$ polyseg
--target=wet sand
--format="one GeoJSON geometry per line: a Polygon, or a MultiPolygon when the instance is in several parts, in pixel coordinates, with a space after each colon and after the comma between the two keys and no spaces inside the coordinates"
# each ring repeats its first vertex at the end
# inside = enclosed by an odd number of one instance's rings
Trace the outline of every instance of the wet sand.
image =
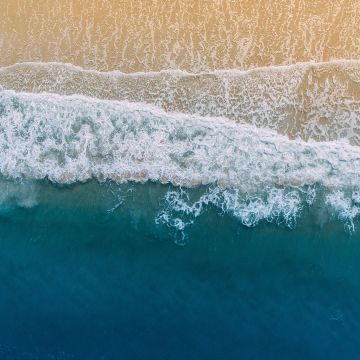
{"type": "Polygon", "coordinates": [[[116,69],[126,72],[145,71],[158,71],[162,69],[181,69],[193,72],[232,68],[245,69],[262,66],[285,64],[307,61],[327,61],[333,59],[358,59],[360,55],[360,0],[345,0],[333,2],[326,0],[292,0],[190,1],[148,0],[144,1],[86,0],[0,0],[0,65],[4,66],[25,61],[58,61],[104,71],[116,69]]]}

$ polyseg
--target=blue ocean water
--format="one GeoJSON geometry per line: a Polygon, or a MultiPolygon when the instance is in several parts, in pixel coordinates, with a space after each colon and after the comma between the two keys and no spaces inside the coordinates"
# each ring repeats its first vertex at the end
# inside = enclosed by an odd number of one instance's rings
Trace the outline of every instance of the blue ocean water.
{"type": "MultiPolygon", "coordinates": [[[[0,359],[319,359],[354,359],[358,357],[360,326],[360,238],[356,230],[351,233],[334,215],[321,222],[318,215],[322,211],[305,208],[292,230],[282,220],[278,224],[263,220],[254,227],[244,226],[239,218],[219,211],[217,207],[209,204],[204,212],[180,232],[169,223],[156,221],[166,205],[166,194],[170,191],[181,192],[181,189],[155,183],[117,185],[110,182],[99,183],[95,181],[75,185],[57,186],[45,181],[23,183],[3,180],[0,222],[0,359]]],[[[205,189],[193,187],[188,196],[198,198],[205,189]]]]}
{"type": "Polygon", "coordinates": [[[360,241],[359,231],[360,205],[360,154],[358,130],[359,100],[342,91],[348,86],[334,80],[304,88],[308,73],[325,70],[351,82],[359,63],[329,63],[321,65],[306,64],[251,72],[230,71],[196,74],[173,72],[126,74],[88,71],[62,64],[27,64],[1,69],[0,74],[0,151],[0,359],[319,359],[357,359],[360,333],[360,241]],[[316,89],[322,89],[324,97],[320,101],[316,89]]]}

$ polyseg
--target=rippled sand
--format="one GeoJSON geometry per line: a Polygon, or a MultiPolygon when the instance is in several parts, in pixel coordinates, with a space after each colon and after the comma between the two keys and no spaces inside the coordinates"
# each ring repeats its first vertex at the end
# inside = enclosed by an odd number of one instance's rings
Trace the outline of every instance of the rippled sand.
{"type": "Polygon", "coordinates": [[[324,61],[335,59],[358,59],[360,55],[360,0],[331,1],[327,0],[268,0],[258,1],[250,0],[232,1],[228,0],[210,1],[172,1],[154,0],[150,1],[80,0],[0,0],[0,66],[26,61],[51,61],[66,62],[100,70],[118,69],[125,72],[144,71],[158,71],[162,69],[181,69],[193,72],[230,68],[245,69],[261,66],[284,64],[313,60],[324,61]]]}

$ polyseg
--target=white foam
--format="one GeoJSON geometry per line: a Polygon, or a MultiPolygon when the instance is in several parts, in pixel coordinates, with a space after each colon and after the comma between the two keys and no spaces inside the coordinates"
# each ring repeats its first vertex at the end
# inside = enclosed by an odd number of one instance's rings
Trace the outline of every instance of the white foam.
{"type": "Polygon", "coordinates": [[[326,204],[330,206],[335,215],[339,220],[343,221],[350,232],[352,232],[355,230],[355,226],[354,222],[356,218],[360,215],[360,211],[359,192],[357,191],[347,196],[342,190],[337,190],[327,195],[326,200],[326,204]]]}
{"type": "Polygon", "coordinates": [[[344,224],[345,229],[352,234],[355,230],[355,225],[360,216],[360,192],[323,189],[316,191],[314,187],[290,188],[280,188],[268,186],[256,193],[245,193],[235,189],[224,189],[217,187],[211,187],[204,192],[195,199],[190,195],[191,191],[180,188],[167,191],[163,201],[163,205],[155,220],[155,224],[164,224],[170,229],[175,241],[181,245],[186,243],[188,227],[194,224],[197,219],[213,208],[220,215],[227,215],[233,217],[245,227],[254,227],[261,223],[270,223],[293,229],[297,226],[298,221],[304,210],[311,211],[313,223],[322,226],[335,218],[344,224]]]}
{"type": "Polygon", "coordinates": [[[288,227],[294,228],[298,217],[303,207],[299,191],[273,188],[268,188],[260,194],[254,195],[243,193],[236,189],[228,190],[217,187],[211,189],[197,200],[191,203],[188,192],[182,189],[179,191],[174,190],[167,193],[165,197],[165,204],[163,209],[159,213],[156,219],[156,223],[162,223],[183,233],[187,226],[193,224],[194,220],[208,210],[210,205],[218,209],[221,213],[231,215],[238,219],[244,226],[251,227],[257,226],[259,222],[264,221],[272,223],[283,224],[288,227]]]}
{"type": "MultiPolygon", "coordinates": [[[[168,113],[154,106],[138,103],[99,100],[82,96],[63,96],[51,94],[32,94],[0,91],[0,174],[10,179],[24,179],[28,181],[47,178],[56,183],[67,184],[95,179],[102,181],[108,179],[121,183],[132,181],[142,182],[153,181],[183,186],[209,185],[210,189],[193,202],[185,190],[171,191],[166,195],[164,208],[159,212],[156,221],[173,228],[180,234],[177,242],[185,241],[185,229],[211,207],[236,218],[241,224],[251,227],[263,222],[278,223],[293,229],[304,207],[313,205],[317,197],[315,188],[321,188],[325,195],[320,201],[339,219],[345,223],[349,231],[354,231],[356,220],[360,215],[360,147],[350,145],[347,141],[306,142],[299,139],[293,140],[274,131],[236,123],[224,118],[215,118],[177,113],[168,113]]],[[[28,207],[36,203],[36,198],[26,185],[23,192],[6,185],[0,203],[5,204],[10,200],[22,206],[28,207]]],[[[120,206],[122,199],[118,198],[118,203],[110,212],[120,206]]]]}
{"type": "Polygon", "coordinates": [[[301,140],[291,140],[273,131],[240,124],[221,118],[212,118],[181,114],[167,113],[155,107],[125,102],[103,101],[77,96],[64,96],[45,94],[22,94],[3,90],[0,94],[0,173],[11,178],[49,179],[58,183],[71,183],[95,178],[99,180],[110,179],[120,183],[132,180],[145,182],[149,180],[180,185],[216,184],[246,191],[256,191],[267,185],[300,186],[318,184],[331,189],[358,187],[360,177],[360,148],[343,141],[323,142],[305,142],[301,140]]]}
{"type": "Polygon", "coordinates": [[[103,73],[93,70],[85,70],[68,64],[54,63],[26,63],[0,69],[0,85],[7,89],[25,92],[50,92],[65,95],[81,94],[111,100],[126,100],[134,102],[143,102],[155,105],[169,112],[179,112],[212,117],[225,117],[239,123],[269,128],[293,138],[299,137],[305,140],[325,141],[346,138],[353,144],[360,145],[360,62],[354,60],[319,63],[310,62],[286,66],[266,67],[245,71],[235,70],[221,70],[205,73],[193,74],[182,71],[168,71],[126,74],[118,72],[103,73]]]}

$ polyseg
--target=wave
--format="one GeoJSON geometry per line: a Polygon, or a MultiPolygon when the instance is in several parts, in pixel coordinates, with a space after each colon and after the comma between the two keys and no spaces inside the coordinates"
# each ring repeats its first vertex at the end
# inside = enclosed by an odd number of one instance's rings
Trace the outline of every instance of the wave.
{"type": "Polygon", "coordinates": [[[155,181],[190,186],[201,184],[213,184],[250,191],[268,185],[300,186],[318,184],[330,188],[357,187],[360,179],[360,148],[345,141],[319,142],[305,142],[299,139],[292,140],[271,130],[261,129],[245,124],[239,124],[224,118],[215,118],[177,113],[168,113],[156,107],[144,104],[101,100],[79,96],[63,96],[51,94],[30,94],[4,90],[0,92],[0,146],[1,156],[0,171],[3,175],[13,178],[49,179],[58,183],[69,183],[91,179],[110,179],[120,183],[128,181],[155,181]]]}
{"type": "MultiPolygon", "coordinates": [[[[334,61],[325,63],[305,63],[288,66],[261,68],[246,71],[230,70],[195,74],[179,71],[125,74],[116,71],[105,73],[60,63],[23,63],[0,69],[0,175],[11,181],[1,182],[0,211],[5,211],[12,202],[21,207],[31,207],[37,204],[39,190],[33,181],[47,179],[56,184],[73,184],[94,179],[102,183],[108,180],[121,184],[136,182],[170,184],[175,186],[156,198],[157,212],[151,215],[159,226],[163,224],[173,231],[178,243],[184,242],[188,228],[210,208],[237,219],[243,226],[252,227],[267,221],[294,229],[304,209],[315,207],[321,224],[323,211],[340,220],[351,233],[360,214],[359,188],[360,178],[359,118],[360,114],[360,61],[334,61]],[[193,188],[203,188],[194,198],[193,188]],[[163,207],[157,208],[161,199],[163,207]]],[[[116,204],[111,211],[121,205],[116,204]]]]}
{"type": "Polygon", "coordinates": [[[189,226],[193,225],[198,218],[202,216],[212,208],[220,215],[226,215],[234,218],[245,227],[254,227],[262,223],[270,223],[292,229],[296,228],[300,217],[305,213],[313,225],[317,225],[321,228],[333,219],[340,220],[348,232],[353,233],[360,214],[360,191],[351,192],[335,191],[328,192],[318,187],[288,188],[267,187],[257,194],[242,193],[235,189],[222,189],[218,187],[208,189],[195,199],[189,191],[183,189],[169,190],[164,197],[163,207],[158,213],[155,219],[156,224],[164,224],[175,231],[176,241],[181,244],[186,238],[186,232],[189,226]]]}
{"type": "Polygon", "coordinates": [[[69,64],[53,63],[23,63],[0,69],[0,86],[21,92],[48,92],[63,95],[79,94],[109,100],[125,100],[155,105],[168,112],[178,112],[210,117],[224,117],[240,124],[247,124],[275,130],[280,134],[286,135],[292,139],[300,138],[304,140],[326,141],[342,139],[346,139],[353,145],[360,145],[360,61],[343,60],[321,63],[303,63],[287,66],[257,68],[249,71],[229,70],[193,74],[182,71],[167,71],[144,73],[125,74],[116,71],[105,73],[92,70],[85,70],[69,64]]]}

